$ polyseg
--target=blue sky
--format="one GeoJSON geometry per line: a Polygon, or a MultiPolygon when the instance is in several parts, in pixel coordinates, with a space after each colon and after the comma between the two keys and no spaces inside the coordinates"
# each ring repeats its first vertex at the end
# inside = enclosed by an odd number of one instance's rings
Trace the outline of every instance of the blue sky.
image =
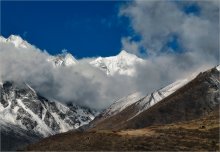
{"type": "Polygon", "coordinates": [[[117,54],[121,49],[121,37],[129,35],[131,31],[128,23],[128,19],[118,17],[118,10],[125,2],[115,1],[117,2],[103,1],[92,1],[90,2],[86,1],[82,2],[78,1],[62,2],[57,1],[51,2],[23,2],[3,1],[1,4],[1,35],[7,37],[12,34],[20,35],[25,40],[41,49],[46,49],[49,53],[54,54],[60,53],[62,49],[66,49],[78,58],[98,56],[108,56],[117,54]]]}
{"type": "MultiPolygon", "coordinates": [[[[49,1],[45,2],[41,1],[1,1],[1,35],[7,37],[12,34],[19,35],[30,43],[43,50],[47,50],[51,54],[58,54],[64,49],[73,54],[77,58],[103,56],[109,56],[118,54],[121,51],[122,47],[121,41],[123,37],[127,37],[131,36],[133,41],[140,41],[141,38],[133,31],[129,18],[123,17],[119,17],[119,11],[122,5],[129,3],[133,1],[67,1],[63,2],[59,1],[49,1]]],[[[182,52],[181,44],[180,44],[178,35],[174,35],[167,43],[167,46],[164,46],[165,50],[168,47],[177,52],[182,52]]],[[[200,15],[200,9],[194,2],[189,5],[185,5],[183,11],[187,14],[200,15]]],[[[147,55],[146,47],[144,51],[147,55]]],[[[177,3],[181,3],[177,1],[177,3]]]]}

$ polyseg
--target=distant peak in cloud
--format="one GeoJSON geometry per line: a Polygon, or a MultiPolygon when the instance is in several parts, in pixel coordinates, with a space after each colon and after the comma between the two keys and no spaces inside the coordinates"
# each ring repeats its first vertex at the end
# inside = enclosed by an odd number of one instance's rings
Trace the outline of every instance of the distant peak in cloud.
{"type": "Polygon", "coordinates": [[[90,64],[96,66],[94,67],[98,67],[102,70],[108,74],[106,75],[115,75],[116,73],[121,75],[134,76],[136,71],[135,72],[135,68],[136,64],[143,63],[144,61],[143,59],[139,58],[135,55],[127,52],[124,50],[122,50],[119,54],[115,56],[105,57],[99,57],[93,61],[90,62],[90,64]]]}
{"type": "Polygon", "coordinates": [[[52,56],[51,59],[48,60],[54,62],[54,65],[57,66],[71,66],[77,64],[78,62],[73,56],[72,54],[65,52],[61,54],[59,54],[56,56],[52,56]]]}
{"type": "Polygon", "coordinates": [[[126,52],[128,51],[123,50],[116,56],[126,58],[139,58],[134,54],[126,52]]]}
{"type": "Polygon", "coordinates": [[[125,50],[123,50],[118,54],[123,54],[121,55],[126,54],[131,54],[129,53],[125,50]]]}
{"type": "Polygon", "coordinates": [[[19,47],[26,48],[30,45],[27,41],[23,40],[20,36],[16,35],[10,35],[7,39],[2,36],[0,37],[0,41],[3,42],[8,43],[12,43],[15,47],[19,47]]]}
{"type": "Polygon", "coordinates": [[[10,35],[8,38],[8,40],[15,41],[15,40],[22,41],[24,40],[18,35],[10,35]]]}

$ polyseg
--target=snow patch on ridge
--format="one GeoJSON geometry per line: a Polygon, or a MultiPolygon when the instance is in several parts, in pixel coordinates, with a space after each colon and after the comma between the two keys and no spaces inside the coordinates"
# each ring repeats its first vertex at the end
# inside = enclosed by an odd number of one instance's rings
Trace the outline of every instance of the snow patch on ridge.
{"type": "Polygon", "coordinates": [[[159,90],[155,91],[154,92],[150,94],[145,97],[144,98],[144,99],[139,101],[135,103],[139,110],[137,114],[131,118],[129,119],[131,119],[138,115],[142,112],[148,109],[157,103],[170,95],[175,92],[182,87],[188,83],[196,77],[196,75],[193,75],[185,79],[175,81],[175,82],[159,90]]]}
{"type": "Polygon", "coordinates": [[[219,64],[216,68],[219,72],[220,70],[220,66],[219,64]]]}
{"type": "Polygon", "coordinates": [[[133,117],[129,118],[129,120],[133,118],[141,113],[151,107],[157,103],[170,95],[188,83],[196,77],[197,75],[194,74],[189,77],[185,79],[175,81],[175,82],[163,88],[153,92],[153,93],[146,95],[144,95],[140,92],[138,92],[134,93],[122,98],[114,103],[102,113],[103,118],[107,118],[115,115],[118,113],[119,113],[129,106],[133,104],[134,104],[135,107],[137,107],[138,111],[133,117]]]}
{"type": "Polygon", "coordinates": [[[144,96],[141,92],[137,92],[132,94],[131,94],[115,102],[108,108],[104,111],[102,115],[105,117],[113,116],[114,115],[120,112],[129,106],[136,102],[144,97],[144,96]]]}

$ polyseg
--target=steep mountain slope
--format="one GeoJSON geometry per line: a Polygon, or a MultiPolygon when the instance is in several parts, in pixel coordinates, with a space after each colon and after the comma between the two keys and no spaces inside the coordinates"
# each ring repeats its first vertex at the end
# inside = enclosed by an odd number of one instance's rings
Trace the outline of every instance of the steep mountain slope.
{"type": "Polygon", "coordinates": [[[28,130],[24,129],[17,125],[14,125],[10,123],[8,123],[2,120],[0,120],[0,126],[1,124],[0,131],[0,135],[1,144],[0,142],[1,150],[2,151],[10,151],[25,147],[27,145],[37,141],[41,138],[42,138],[42,136],[31,130],[28,130]]]}
{"type": "Polygon", "coordinates": [[[183,81],[180,86],[179,83],[173,83],[177,85],[172,84],[169,86],[161,90],[168,90],[168,93],[161,93],[162,91],[158,91],[140,100],[129,106],[117,114],[110,117],[106,119],[101,116],[93,121],[90,126],[92,130],[105,129],[117,129],[140,128],[156,124],[165,124],[175,122],[195,119],[209,112],[214,108],[219,105],[220,100],[219,89],[220,82],[219,73],[219,65],[218,67],[199,74],[197,77],[188,83],[185,83],[188,81],[183,81]],[[155,93],[157,94],[156,99],[155,97],[155,93]],[[166,98],[161,98],[164,96],[166,98]]]}
{"type": "Polygon", "coordinates": [[[115,115],[123,110],[127,107],[140,100],[144,98],[144,94],[143,96],[141,92],[136,92],[134,93],[133,93],[127,96],[120,99],[115,102],[109,107],[102,112],[101,115],[103,118],[107,118],[112,116],[115,115]]]}
{"type": "Polygon", "coordinates": [[[216,67],[212,69],[207,71],[199,74],[195,79],[160,102],[146,111],[145,111],[136,117],[132,119],[123,126],[126,128],[139,128],[150,125],[155,124],[165,124],[174,122],[190,120],[198,118],[212,111],[219,105],[220,101],[220,96],[219,92],[220,86],[220,79],[219,72],[216,67]]]}
{"type": "Polygon", "coordinates": [[[179,80],[167,86],[148,95],[143,95],[142,93],[138,92],[134,93],[115,102],[108,108],[103,111],[95,120],[90,123],[90,126],[95,126],[99,128],[100,129],[102,129],[102,127],[111,127],[112,125],[113,129],[116,125],[120,126],[123,121],[127,121],[133,118],[149,108],[157,103],[170,95],[186,84],[190,82],[191,80],[195,78],[195,76],[193,75],[185,79],[179,80]],[[131,109],[128,113],[123,111],[127,108],[131,109]],[[104,126],[101,125],[104,124],[104,126]],[[128,107],[131,106],[130,108],[128,107]]]}
{"type": "Polygon", "coordinates": [[[94,117],[95,112],[91,111],[90,109],[77,106],[78,105],[69,104],[66,106],[58,102],[51,100],[49,100],[39,95],[29,86],[25,84],[18,86],[17,84],[10,82],[4,82],[0,87],[0,124],[11,124],[3,128],[4,132],[7,132],[7,128],[10,132],[12,126],[19,129],[17,130],[24,130],[21,132],[32,132],[29,134],[34,134],[38,137],[45,137],[56,134],[56,133],[65,132],[72,129],[75,129],[90,122],[94,117]]]}

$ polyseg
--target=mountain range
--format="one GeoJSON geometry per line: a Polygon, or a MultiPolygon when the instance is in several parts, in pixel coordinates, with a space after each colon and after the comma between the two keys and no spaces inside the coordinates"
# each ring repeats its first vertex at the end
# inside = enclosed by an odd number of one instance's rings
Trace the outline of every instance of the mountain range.
{"type": "MultiPolygon", "coordinates": [[[[139,59],[136,55],[128,53],[124,50],[122,50],[118,55],[109,57],[98,57],[88,62],[93,66],[98,68],[103,71],[108,75],[120,74],[123,75],[129,75],[131,76],[135,74],[135,64],[140,64],[144,62],[144,60],[140,58],[139,59]]],[[[73,57],[70,53],[64,52],[64,53],[49,57],[48,60],[50,62],[56,66],[72,66],[77,64],[78,63],[77,59],[73,57]]],[[[19,48],[27,48],[31,46],[33,46],[19,36],[13,35],[12,35],[7,38],[7,39],[1,36],[0,37],[0,43],[5,43],[9,45],[14,45],[14,47],[19,48]]]]}
{"type": "MultiPolygon", "coordinates": [[[[146,137],[150,142],[155,143],[159,140],[155,137],[161,137],[161,134],[154,134],[159,130],[158,126],[164,126],[186,122],[190,124],[200,123],[203,119],[208,120],[211,115],[216,120],[219,116],[215,113],[218,109],[220,98],[219,93],[220,79],[219,75],[220,67],[217,66],[207,71],[202,71],[197,75],[191,75],[184,79],[178,80],[171,84],[150,93],[134,92],[118,100],[102,111],[98,111],[87,107],[78,105],[71,101],[66,103],[45,97],[25,82],[21,82],[6,81],[0,82],[0,113],[1,135],[1,150],[11,150],[22,149],[26,146],[26,150],[123,150],[160,150],[161,147],[155,148],[157,146],[148,145],[149,147],[143,146],[139,147],[146,137]],[[80,140],[80,142],[68,142],[73,140],[76,141],[80,140]],[[136,138],[141,140],[136,144],[136,138]],[[100,146],[97,142],[103,140],[100,146]],[[153,125],[157,131],[151,128],[153,125]],[[151,134],[146,136],[147,133],[151,134]]],[[[122,50],[118,55],[110,57],[98,57],[87,62],[91,65],[110,77],[116,75],[125,75],[130,77],[134,76],[136,72],[135,68],[137,64],[142,64],[146,61],[134,55],[122,50]]],[[[54,56],[50,55],[47,61],[52,64],[54,69],[58,68],[67,67],[73,68],[79,62],[69,53],[64,53],[54,56]]],[[[27,48],[33,46],[18,36],[13,35],[8,38],[0,37],[0,42],[18,48],[27,48]]],[[[217,138],[217,132],[210,132],[209,127],[206,131],[210,136],[204,133],[203,137],[209,140],[214,134],[213,141],[216,142],[217,138]]],[[[212,144],[213,149],[210,149],[212,143],[208,143],[209,150],[215,150],[217,143],[212,144]]],[[[216,122],[214,122],[214,127],[210,125],[210,129],[216,129],[216,122]]],[[[188,138],[189,130],[184,130],[188,138]]],[[[200,150],[206,150],[208,149],[200,146],[200,150]]],[[[183,149],[176,149],[181,150],[187,150],[187,146],[183,149]]],[[[168,148],[167,150],[173,150],[168,148]]]]}

